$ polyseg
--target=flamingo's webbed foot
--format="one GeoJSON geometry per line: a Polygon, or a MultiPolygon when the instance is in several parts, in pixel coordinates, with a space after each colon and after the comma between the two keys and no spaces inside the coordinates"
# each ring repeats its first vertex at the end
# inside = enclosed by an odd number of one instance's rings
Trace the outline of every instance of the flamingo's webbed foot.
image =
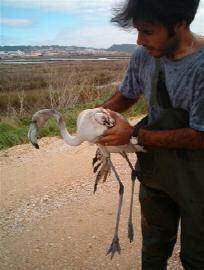
{"type": "Polygon", "coordinates": [[[134,231],[132,222],[128,222],[128,238],[131,244],[132,240],[133,242],[134,236],[134,231]]]}
{"type": "Polygon", "coordinates": [[[119,239],[118,237],[114,237],[111,244],[109,249],[108,250],[106,255],[111,254],[111,259],[112,259],[116,251],[117,252],[120,254],[121,248],[120,249],[119,239]]]}

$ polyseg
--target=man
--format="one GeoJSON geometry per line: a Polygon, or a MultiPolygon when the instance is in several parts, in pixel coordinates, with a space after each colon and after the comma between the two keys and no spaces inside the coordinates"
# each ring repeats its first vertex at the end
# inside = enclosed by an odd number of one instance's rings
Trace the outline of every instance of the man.
{"type": "MultiPolygon", "coordinates": [[[[108,130],[98,142],[104,145],[120,145],[128,143],[132,136],[137,136],[139,144],[144,145],[150,154],[144,153],[141,160],[147,168],[152,163],[152,171],[156,171],[150,182],[147,177],[141,178],[140,195],[143,240],[142,253],[142,270],[164,270],[167,266],[167,261],[171,254],[176,241],[179,218],[181,222],[181,251],[180,255],[183,266],[186,270],[204,269],[204,169],[204,107],[204,38],[194,34],[190,30],[190,25],[194,18],[199,4],[199,0],[128,0],[122,9],[117,11],[116,16],[111,20],[123,27],[135,27],[138,32],[137,44],[139,45],[130,60],[128,68],[123,81],[118,91],[108,100],[102,106],[111,110],[121,112],[126,110],[136,102],[142,94],[146,97],[148,108],[148,121],[150,125],[161,116],[165,106],[157,99],[153,98],[153,91],[152,82],[157,67],[155,59],[159,59],[161,70],[165,77],[165,88],[172,108],[179,108],[188,112],[189,119],[187,125],[177,127],[176,119],[174,128],[170,127],[169,120],[161,120],[161,124],[168,125],[162,130],[156,130],[149,128],[135,128],[126,123],[113,112],[110,113],[116,119],[116,125],[108,130]]],[[[157,84],[159,95],[161,90],[157,84]]],[[[162,98],[164,103],[167,98],[162,98]]]]}

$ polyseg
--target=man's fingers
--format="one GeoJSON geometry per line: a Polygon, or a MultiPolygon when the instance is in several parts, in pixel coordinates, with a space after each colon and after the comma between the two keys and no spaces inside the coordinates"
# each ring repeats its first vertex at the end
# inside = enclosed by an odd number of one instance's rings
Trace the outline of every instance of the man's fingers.
{"type": "Polygon", "coordinates": [[[118,128],[114,126],[112,127],[111,127],[105,130],[102,136],[100,137],[104,137],[104,138],[108,136],[111,136],[116,134],[115,130],[118,128]]]}
{"type": "Polygon", "coordinates": [[[100,138],[96,141],[97,144],[108,145],[113,145],[114,139],[114,137],[110,135],[106,136],[104,136],[100,138]]]}
{"type": "Polygon", "coordinates": [[[117,115],[117,113],[116,112],[109,109],[105,109],[110,113],[111,116],[117,115]]]}

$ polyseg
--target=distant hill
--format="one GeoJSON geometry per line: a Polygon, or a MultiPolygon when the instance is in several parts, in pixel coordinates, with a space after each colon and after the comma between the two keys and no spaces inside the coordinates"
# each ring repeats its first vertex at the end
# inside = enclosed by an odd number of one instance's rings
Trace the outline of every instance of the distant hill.
{"type": "Polygon", "coordinates": [[[124,52],[133,53],[136,48],[136,44],[116,44],[112,45],[109,49],[108,47],[107,51],[115,51],[124,52]]]}
{"type": "Polygon", "coordinates": [[[0,51],[19,51],[17,50],[26,51],[32,50],[49,49],[65,49],[76,50],[93,49],[93,48],[82,47],[72,46],[67,46],[53,45],[49,46],[49,45],[36,46],[26,45],[17,45],[11,46],[7,45],[9,46],[0,46],[0,51]]]}
{"type": "Polygon", "coordinates": [[[63,50],[63,49],[70,50],[84,50],[89,49],[96,50],[111,51],[124,52],[131,53],[135,50],[136,46],[135,44],[115,44],[110,47],[111,48],[105,49],[98,49],[87,47],[68,46],[50,45],[52,46],[35,46],[27,45],[29,46],[24,45],[12,46],[0,46],[0,51],[6,51],[4,52],[13,51],[18,51],[18,50],[23,51],[40,50],[44,49],[63,50]]]}

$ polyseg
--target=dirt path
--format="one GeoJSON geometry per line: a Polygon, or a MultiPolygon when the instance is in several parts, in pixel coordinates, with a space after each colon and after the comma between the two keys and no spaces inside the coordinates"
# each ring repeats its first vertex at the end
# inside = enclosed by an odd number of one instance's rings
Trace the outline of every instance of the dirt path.
{"type": "MultiPolygon", "coordinates": [[[[44,138],[40,140],[40,150],[36,150],[30,145],[16,146],[0,153],[1,204],[0,213],[1,218],[0,223],[1,228],[0,265],[0,270],[52,270],[105,270],[140,270],[140,262],[141,233],[140,228],[140,209],[138,201],[138,182],[136,186],[134,201],[134,218],[135,240],[130,244],[127,238],[127,225],[128,209],[130,198],[130,172],[124,160],[118,155],[113,155],[113,160],[116,165],[125,185],[125,191],[120,228],[121,256],[115,255],[113,261],[105,254],[111,242],[115,223],[116,206],[118,201],[118,186],[111,174],[106,184],[100,184],[97,193],[93,195],[94,176],[92,171],[91,164],[96,148],[85,143],[77,148],[69,147],[60,138],[44,138]]],[[[182,269],[178,262],[178,247],[177,247],[168,269],[177,270],[182,269]]]]}

